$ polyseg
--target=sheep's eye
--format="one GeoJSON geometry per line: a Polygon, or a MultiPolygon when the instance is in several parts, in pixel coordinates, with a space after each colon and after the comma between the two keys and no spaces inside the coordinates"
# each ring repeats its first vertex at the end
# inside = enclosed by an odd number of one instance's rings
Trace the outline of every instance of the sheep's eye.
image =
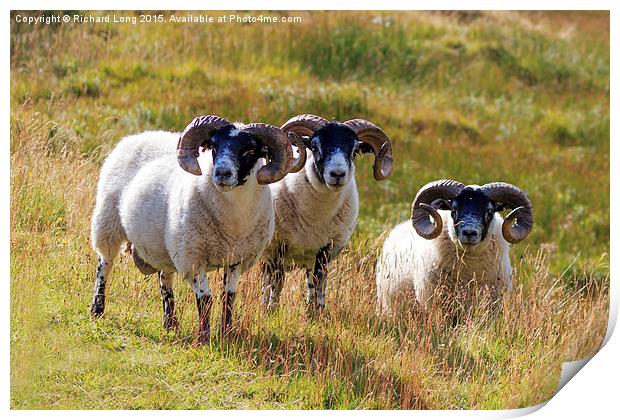
{"type": "Polygon", "coordinates": [[[251,150],[248,150],[242,153],[242,157],[250,157],[254,154],[254,150],[253,149],[249,149],[251,150]]]}

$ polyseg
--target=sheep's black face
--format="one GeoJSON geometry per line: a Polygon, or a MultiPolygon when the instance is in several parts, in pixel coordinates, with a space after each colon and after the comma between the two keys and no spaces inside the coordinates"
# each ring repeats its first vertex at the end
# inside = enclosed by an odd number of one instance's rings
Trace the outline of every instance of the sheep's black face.
{"type": "Polygon", "coordinates": [[[312,153],[314,168],[319,179],[323,183],[329,188],[333,190],[338,190],[345,186],[351,179],[354,171],[353,162],[356,152],[362,151],[358,137],[352,129],[340,123],[328,123],[313,134],[311,138],[303,140],[306,146],[312,153]]]}
{"type": "Polygon", "coordinates": [[[439,208],[449,210],[454,223],[454,232],[455,236],[461,244],[475,246],[484,240],[494,216],[494,213],[499,210],[494,202],[483,192],[479,188],[471,187],[466,187],[453,199],[449,202],[445,201],[434,205],[439,208]]]}
{"type": "Polygon", "coordinates": [[[213,134],[210,144],[213,160],[213,169],[211,174],[212,180],[218,189],[222,191],[227,191],[232,189],[237,186],[245,184],[247,178],[256,165],[259,158],[266,157],[267,150],[260,141],[253,136],[240,130],[233,125],[229,125],[218,130],[213,134]]]}

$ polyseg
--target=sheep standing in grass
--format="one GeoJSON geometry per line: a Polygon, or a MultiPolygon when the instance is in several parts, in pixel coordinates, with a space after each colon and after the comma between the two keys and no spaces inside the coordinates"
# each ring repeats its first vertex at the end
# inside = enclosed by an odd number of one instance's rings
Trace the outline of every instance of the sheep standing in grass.
{"type": "Polygon", "coordinates": [[[444,285],[450,289],[460,291],[476,288],[489,291],[495,300],[504,289],[512,290],[512,272],[509,254],[509,246],[526,238],[533,226],[533,212],[531,204],[525,192],[513,185],[501,182],[492,183],[481,186],[467,186],[453,180],[440,180],[428,184],[421,188],[413,202],[411,220],[396,226],[390,233],[384,244],[376,269],[377,309],[380,314],[392,314],[399,299],[414,294],[417,301],[425,309],[437,286],[444,285]],[[512,209],[505,220],[497,213],[505,208],[512,209]]]}
{"type": "Polygon", "coordinates": [[[328,263],[337,256],[348,242],[356,224],[358,213],[358,194],[354,175],[355,171],[354,158],[358,153],[371,153],[375,154],[374,175],[375,180],[384,180],[392,171],[392,153],[389,138],[381,129],[368,121],[359,119],[349,120],[344,123],[330,122],[321,117],[313,115],[300,115],[290,119],[280,128],[291,137],[303,136],[303,144],[312,152],[300,171],[270,186],[274,200],[276,224],[276,231],[263,260],[263,304],[271,309],[278,305],[284,281],[285,270],[297,265],[306,269],[307,303],[311,314],[324,309],[328,263]]]}
{"type": "Polygon", "coordinates": [[[257,261],[272,237],[275,225],[272,198],[267,184],[283,179],[293,164],[290,142],[279,128],[260,123],[248,124],[232,124],[217,116],[202,116],[194,119],[182,133],[148,132],[126,138],[117,145],[102,167],[92,225],[92,243],[99,257],[91,314],[101,316],[104,311],[106,282],[114,260],[123,242],[129,241],[136,266],[145,274],[158,272],[164,308],[164,328],[169,329],[176,325],[172,287],[172,274],[178,271],[191,286],[195,294],[199,317],[199,327],[195,337],[195,344],[205,343],[210,337],[209,319],[212,297],[205,272],[223,267],[225,284],[223,296],[222,332],[226,332],[231,324],[232,308],[240,274],[257,261]],[[200,148],[211,153],[198,153],[200,148]]]}

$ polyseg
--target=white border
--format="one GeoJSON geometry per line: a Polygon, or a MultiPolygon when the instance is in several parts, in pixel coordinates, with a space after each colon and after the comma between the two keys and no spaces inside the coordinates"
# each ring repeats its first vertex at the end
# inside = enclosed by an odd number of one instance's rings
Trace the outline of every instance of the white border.
{"type": "MultiPolygon", "coordinates": [[[[88,2],[71,0],[46,3],[41,1],[23,0],[19,4],[5,5],[4,17],[0,22],[5,37],[2,72],[4,82],[2,99],[5,106],[1,118],[5,133],[4,152],[0,154],[1,187],[4,199],[0,205],[0,214],[3,220],[0,233],[0,249],[3,279],[0,283],[2,289],[3,339],[2,343],[3,353],[0,409],[4,412],[9,411],[10,394],[9,355],[10,350],[9,333],[9,248],[10,244],[9,235],[9,136],[10,82],[9,33],[10,29],[8,15],[10,8],[41,10],[49,9],[166,10],[198,9],[223,10],[346,10],[352,9],[395,10],[470,9],[486,10],[496,8],[507,10],[554,10],[558,9],[585,10],[611,10],[611,56],[612,60],[611,85],[615,86],[616,55],[618,15],[611,1],[591,0],[587,2],[563,1],[506,1],[499,3],[495,1],[440,1],[410,2],[387,0],[376,2],[364,0],[350,4],[336,4],[332,1],[318,0],[310,2],[271,0],[258,2],[231,0],[215,0],[207,3],[183,0],[168,3],[157,0],[122,1],[118,0],[88,2]]],[[[606,418],[618,413],[618,381],[620,370],[620,339],[611,335],[617,318],[618,310],[618,288],[615,280],[617,272],[616,265],[611,263],[611,302],[609,327],[605,347],[588,362],[580,373],[546,404],[521,410],[479,411],[458,412],[454,411],[392,411],[385,413],[380,411],[296,412],[296,416],[305,416],[372,417],[387,415],[392,417],[453,418],[460,417],[493,418],[515,417],[533,412],[531,418],[563,417],[567,418],[580,417],[606,418]]],[[[194,411],[182,413],[191,417],[229,418],[229,416],[283,418],[291,416],[287,411],[248,411],[232,413],[225,411],[211,411],[207,413],[194,411]]],[[[102,419],[112,413],[101,411],[11,411],[7,414],[15,417],[32,416],[81,418],[86,415],[102,419]]],[[[147,411],[138,412],[116,411],[112,415],[123,417],[164,417],[171,413],[147,411]]],[[[611,230],[611,261],[615,261],[618,226],[612,219],[611,230]]],[[[618,171],[611,166],[611,191],[616,191],[618,171]]],[[[611,214],[617,214],[618,207],[617,194],[611,194],[611,214]]],[[[614,122],[617,114],[612,107],[611,124],[611,137],[615,139],[617,130],[614,122]]],[[[616,142],[611,142],[611,162],[617,162],[618,147],[616,142]]],[[[616,104],[617,95],[612,90],[611,103],[616,104]]]]}
{"type": "Polygon", "coordinates": [[[578,2],[573,0],[542,0],[504,1],[500,2],[485,0],[445,0],[408,2],[400,0],[388,0],[382,1],[360,0],[349,3],[338,3],[328,0],[301,1],[297,0],[267,0],[261,1],[239,0],[213,0],[208,2],[191,0],[179,0],[172,2],[167,2],[160,0],[113,0],[105,1],[97,0],[86,3],[76,0],[65,0],[50,2],[46,2],[39,0],[23,0],[7,9],[26,10],[49,10],[60,9],[83,10],[229,10],[434,10],[453,9],[476,10],[612,10],[614,2],[607,0],[594,0],[578,2]]]}

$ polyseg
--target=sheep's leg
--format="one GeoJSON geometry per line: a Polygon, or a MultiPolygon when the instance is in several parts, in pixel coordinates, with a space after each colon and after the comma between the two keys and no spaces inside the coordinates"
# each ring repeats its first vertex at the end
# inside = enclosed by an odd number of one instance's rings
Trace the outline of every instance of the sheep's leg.
{"type": "Polygon", "coordinates": [[[269,309],[269,304],[271,297],[271,279],[273,271],[272,265],[271,261],[266,261],[262,260],[261,263],[261,298],[262,304],[264,308],[269,309]]]}
{"type": "Polygon", "coordinates": [[[236,295],[240,273],[240,265],[238,263],[229,267],[225,270],[223,279],[224,285],[222,296],[222,309],[221,332],[221,336],[227,336],[231,328],[233,307],[236,295]]]}
{"type": "Polygon", "coordinates": [[[329,245],[320,249],[316,256],[314,269],[313,271],[307,270],[306,273],[307,299],[308,308],[310,313],[321,312],[325,306],[325,296],[327,284],[327,265],[328,265],[331,246],[329,245]]]}
{"type": "Polygon", "coordinates": [[[93,317],[99,317],[103,315],[105,307],[105,296],[106,282],[112,266],[115,255],[107,257],[99,255],[95,284],[94,286],[93,299],[90,312],[93,317]]]}
{"type": "Polygon", "coordinates": [[[196,346],[208,343],[210,339],[210,314],[213,301],[211,289],[209,288],[207,275],[203,271],[193,277],[191,284],[195,295],[198,313],[198,329],[193,344],[196,346]]]}
{"type": "Polygon", "coordinates": [[[278,246],[275,257],[269,259],[263,262],[262,283],[262,301],[265,308],[269,311],[275,310],[279,305],[280,297],[285,277],[283,258],[284,251],[283,246],[278,246]]]}
{"type": "Polygon", "coordinates": [[[161,296],[162,294],[162,301],[164,314],[163,319],[163,326],[166,331],[169,331],[173,329],[177,329],[179,325],[174,312],[174,295],[172,286],[173,274],[171,273],[165,273],[159,270],[158,274],[161,296]]]}
{"type": "Polygon", "coordinates": [[[311,270],[306,270],[305,274],[307,294],[306,295],[306,302],[309,309],[315,307],[316,303],[315,280],[313,274],[311,270]]]}

